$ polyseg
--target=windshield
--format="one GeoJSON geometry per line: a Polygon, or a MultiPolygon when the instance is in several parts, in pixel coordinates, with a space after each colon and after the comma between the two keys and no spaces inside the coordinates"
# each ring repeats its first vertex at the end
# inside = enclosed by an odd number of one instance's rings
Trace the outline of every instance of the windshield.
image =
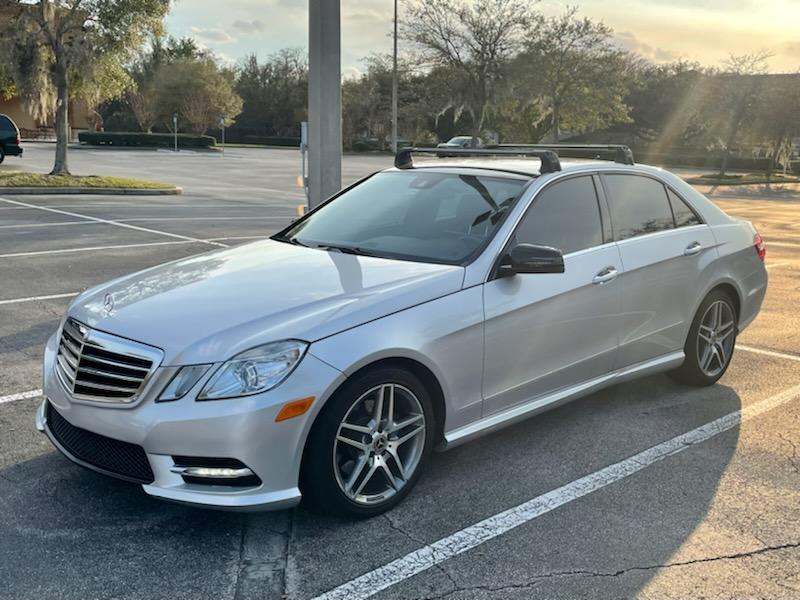
{"type": "Polygon", "coordinates": [[[375,175],[349,190],[279,235],[274,239],[325,249],[394,258],[451,264],[462,263],[480,250],[494,234],[504,215],[517,199],[527,179],[424,171],[384,172],[375,175]]]}

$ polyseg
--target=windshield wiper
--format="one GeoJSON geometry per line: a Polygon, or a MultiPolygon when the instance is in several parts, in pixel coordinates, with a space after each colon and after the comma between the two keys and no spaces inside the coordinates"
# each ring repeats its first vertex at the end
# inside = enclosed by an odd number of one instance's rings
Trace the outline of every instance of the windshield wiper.
{"type": "Polygon", "coordinates": [[[346,254],[369,256],[378,256],[378,254],[366,249],[359,247],[334,245],[328,244],[318,244],[315,248],[326,250],[331,250],[340,252],[346,254]]]}

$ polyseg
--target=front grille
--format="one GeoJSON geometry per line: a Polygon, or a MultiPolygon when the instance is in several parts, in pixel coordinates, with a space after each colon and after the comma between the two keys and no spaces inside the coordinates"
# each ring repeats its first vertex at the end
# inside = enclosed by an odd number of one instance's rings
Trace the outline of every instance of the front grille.
{"type": "Polygon", "coordinates": [[[140,446],[110,438],[73,426],[47,402],[46,407],[46,419],[47,427],[54,439],[72,456],[109,474],[140,483],[147,484],[154,482],[154,476],[145,452],[140,446]]]}
{"type": "Polygon", "coordinates": [[[56,370],[63,385],[74,397],[98,401],[130,403],[138,397],[161,355],[157,349],[91,329],[69,317],[63,326],[56,359],[56,370]]]}

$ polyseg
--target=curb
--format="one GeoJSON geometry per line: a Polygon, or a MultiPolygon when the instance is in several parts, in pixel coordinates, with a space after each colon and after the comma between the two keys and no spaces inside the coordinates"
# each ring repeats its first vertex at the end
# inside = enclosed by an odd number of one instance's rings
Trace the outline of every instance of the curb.
{"type": "Polygon", "coordinates": [[[150,196],[181,195],[184,190],[180,187],[161,189],[112,188],[86,187],[6,187],[0,186],[0,195],[129,195],[150,196]]]}

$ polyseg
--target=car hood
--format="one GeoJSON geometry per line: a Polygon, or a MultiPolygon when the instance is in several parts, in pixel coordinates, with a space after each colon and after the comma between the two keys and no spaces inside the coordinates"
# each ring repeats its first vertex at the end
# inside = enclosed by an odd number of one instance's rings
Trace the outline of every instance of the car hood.
{"type": "Polygon", "coordinates": [[[464,271],[463,267],[375,258],[309,248],[268,240],[264,240],[235,248],[208,253],[162,265],[118,279],[84,292],[70,306],[68,314],[93,328],[158,347],[165,351],[164,364],[192,364],[222,360],[262,343],[290,338],[314,341],[406,308],[458,291],[462,287],[464,271]]]}

